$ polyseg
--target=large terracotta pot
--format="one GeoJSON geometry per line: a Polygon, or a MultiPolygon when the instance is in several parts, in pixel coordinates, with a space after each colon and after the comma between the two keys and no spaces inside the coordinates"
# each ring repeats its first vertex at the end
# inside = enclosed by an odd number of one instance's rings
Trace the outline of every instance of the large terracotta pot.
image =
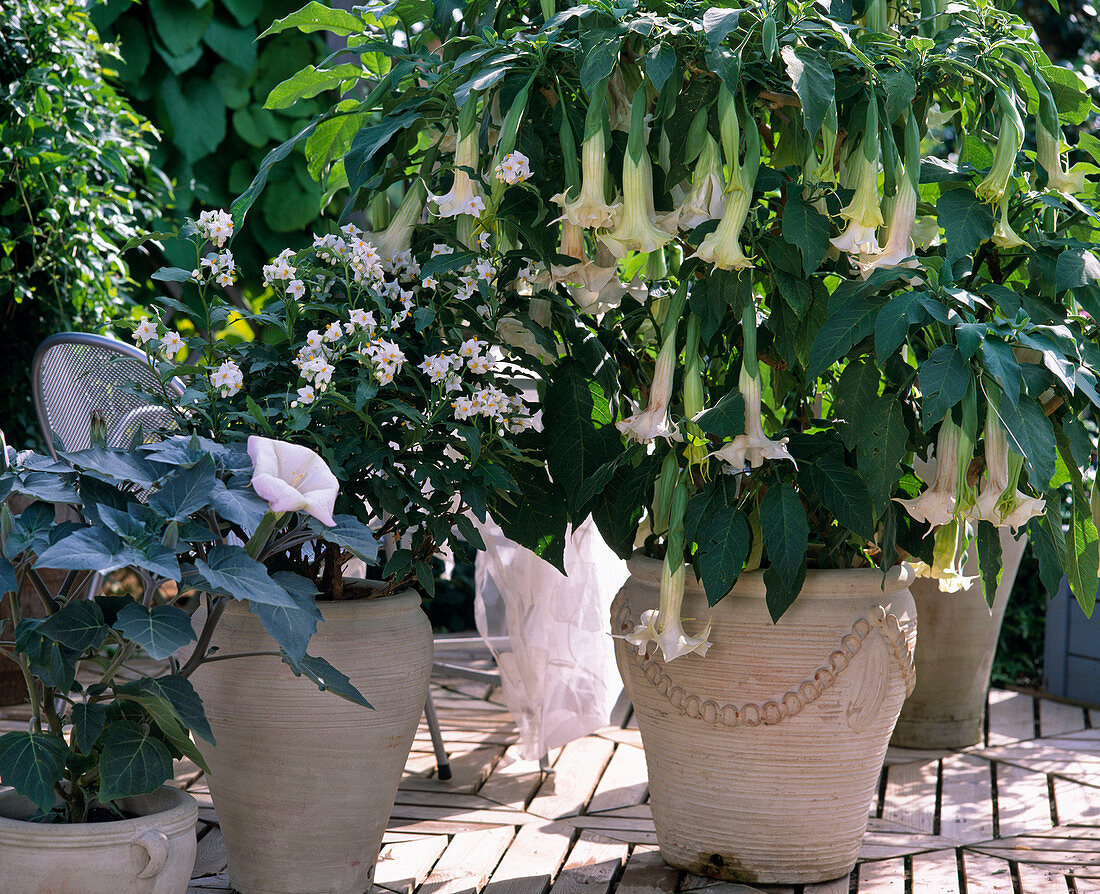
{"type": "Polygon", "coordinates": [[[11,790],[0,793],[0,891],[18,894],[184,894],[188,888],[197,850],[195,828],[199,806],[191,796],[175,788],[163,787],[152,793],[116,801],[124,812],[136,815],[131,819],[109,822],[66,825],[25,822],[24,818],[37,809],[32,802],[11,790]]]}
{"type": "MultiPolygon", "coordinates": [[[[693,653],[667,664],[652,648],[645,658],[619,638],[616,657],[634,703],[649,770],[651,808],[661,852],[668,864],[697,873],[736,881],[791,884],[819,882],[848,875],[856,862],[888,742],[904,698],[913,685],[916,608],[907,588],[913,573],[904,565],[886,577],[874,570],[808,571],[802,593],[776,626],[769,618],[761,573],[743,574],[729,595],[710,611],[712,646],[705,657],[693,653]]],[[[636,555],[630,562],[631,576],[612,604],[613,632],[631,631],[643,612],[658,605],[661,563],[636,555]]],[[[709,614],[702,587],[690,575],[683,612],[693,633],[709,614]]]]}
{"type": "MultiPolygon", "coordinates": [[[[415,592],[380,599],[319,602],[324,618],[310,644],[310,654],[323,657],[355,685],[375,709],[369,710],[318,689],[309,679],[296,677],[278,657],[254,657],[206,663],[191,678],[204,703],[218,746],[201,745],[211,770],[210,789],[226,845],[231,886],[242,894],[362,894],[370,889],[381,841],[427,695],[433,651],[431,627],[415,592]]],[[[232,603],[222,617],[212,643],[223,654],[274,650],[274,642],[244,604],[232,603]]]]}
{"type": "MultiPolygon", "coordinates": [[[[991,612],[979,584],[957,593],[942,593],[935,580],[918,577],[910,586],[920,616],[921,634],[916,652],[917,682],[914,692],[904,704],[891,744],[914,748],[960,748],[975,744],[982,740],[986,699],[992,665],[1006,608],[1026,543],[1026,537],[1015,540],[1007,529],[1000,529],[1003,571],[991,612]]],[[[976,577],[980,572],[972,555],[964,567],[964,575],[976,577]]]]}

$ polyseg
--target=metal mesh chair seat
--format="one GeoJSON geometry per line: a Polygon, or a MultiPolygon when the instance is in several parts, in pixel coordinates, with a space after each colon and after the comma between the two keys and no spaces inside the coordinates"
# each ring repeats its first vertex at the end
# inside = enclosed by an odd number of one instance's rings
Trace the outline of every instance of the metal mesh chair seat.
{"type": "MultiPolygon", "coordinates": [[[[128,447],[140,426],[146,441],[156,440],[161,432],[177,427],[172,411],[156,405],[151,397],[160,391],[160,383],[143,352],[131,345],[107,337],[84,333],[62,333],[48,338],[39,346],[34,358],[32,375],[35,406],[50,453],[56,457],[58,440],[69,451],[85,449],[91,445],[91,421],[94,414],[105,421],[109,447],[128,447]]],[[[174,378],[167,387],[176,398],[183,393],[183,384],[174,378]]]]}

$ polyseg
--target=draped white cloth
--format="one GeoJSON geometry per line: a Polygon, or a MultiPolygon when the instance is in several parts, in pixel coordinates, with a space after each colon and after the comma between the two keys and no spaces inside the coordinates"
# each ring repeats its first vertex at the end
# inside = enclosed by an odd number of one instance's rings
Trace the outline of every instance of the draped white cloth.
{"type": "Polygon", "coordinates": [[[609,617],[610,603],[628,576],[627,567],[604,542],[591,518],[566,538],[565,555],[566,576],[525,548],[507,539],[492,521],[479,527],[488,549],[477,555],[475,613],[477,628],[493,652],[501,671],[503,699],[517,722],[520,754],[526,759],[537,759],[556,748],[606,725],[623,686],[615,664],[609,617]]]}

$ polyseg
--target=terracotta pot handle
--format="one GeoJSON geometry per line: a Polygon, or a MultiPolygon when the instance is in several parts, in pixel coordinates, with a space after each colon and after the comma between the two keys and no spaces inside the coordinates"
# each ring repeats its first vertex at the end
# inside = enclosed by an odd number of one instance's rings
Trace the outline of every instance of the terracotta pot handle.
{"type": "MultiPolygon", "coordinates": [[[[903,678],[907,696],[912,694],[915,683],[914,657],[898,618],[880,605],[870,615],[855,620],[850,631],[811,677],[773,699],[763,703],[721,704],[700,698],[675,683],[656,653],[641,655],[634,649],[629,649],[630,657],[661,696],[682,714],[726,727],[774,724],[796,714],[819,698],[825,690],[831,687],[871,635],[877,631],[903,678]]],[[[861,693],[849,710],[849,722],[854,728],[865,722],[867,715],[874,715],[883,693],[861,693]]],[[[616,619],[624,632],[632,627],[629,609],[623,605],[616,619]]]]}
{"type": "Polygon", "coordinates": [[[168,837],[159,830],[152,829],[146,831],[133,840],[133,844],[145,849],[150,861],[138,875],[138,879],[152,879],[162,870],[168,859],[170,847],[168,837]]]}

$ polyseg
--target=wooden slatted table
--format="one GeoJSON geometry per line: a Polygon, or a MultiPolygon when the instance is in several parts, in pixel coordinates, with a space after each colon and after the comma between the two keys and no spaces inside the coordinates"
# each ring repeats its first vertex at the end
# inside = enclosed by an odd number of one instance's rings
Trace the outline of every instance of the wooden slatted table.
{"type": "MultiPolygon", "coordinates": [[[[424,727],[418,733],[387,833],[372,894],[656,894],[699,891],[705,894],[964,894],[1100,894],[1100,712],[1018,692],[995,690],[990,694],[988,732],[982,745],[954,753],[890,749],[859,863],[851,878],[825,884],[790,888],[730,884],[678,872],[661,861],[647,799],[646,766],[636,725],[605,729],[550,754],[551,775],[518,756],[514,726],[496,691],[483,684],[437,679],[432,686],[455,777],[446,783],[435,779],[430,740],[424,727]]],[[[194,766],[181,765],[177,783],[193,792],[202,803],[199,856],[190,894],[229,891],[222,840],[202,774],[194,766]]]]}

